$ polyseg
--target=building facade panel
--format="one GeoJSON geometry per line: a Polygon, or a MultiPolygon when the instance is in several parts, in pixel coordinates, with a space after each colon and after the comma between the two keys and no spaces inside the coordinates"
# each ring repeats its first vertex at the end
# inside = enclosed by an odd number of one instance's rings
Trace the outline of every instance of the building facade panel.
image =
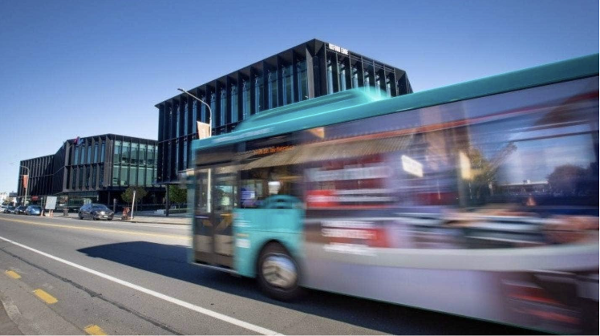
{"type": "MultiPolygon", "coordinates": [[[[210,105],[212,113],[210,118],[213,136],[233,131],[240,122],[252,115],[273,108],[290,104],[304,100],[354,88],[368,86],[380,88],[381,94],[391,97],[411,93],[412,89],[405,71],[379,62],[335,45],[314,39],[192,89],[188,91],[210,105]]],[[[159,114],[158,135],[158,160],[157,183],[166,184],[178,182],[178,173],[188,168],[191,162],[189,151],[192,140],[196,138],[196,121],[209,122],[208,111],[206,106],[185,94],[181,94],[156,105],[159,114]]]]}
{"type": "MultiPolygon", "coordinates": [[[[118,203],[122,203],[120,196],[128,186],[143,186],[149,193],[147,203],[162,203],[164,199],[164,189],[156,182],[158,149],[158,141],[112,134],[78,138],[65,141],[56,154],[22,161],[21,164],[29,168],[31,172],[28,194],[36,197],[28,199],[36,203],[41,203],[47,195],[60,195],[59,205],[70,206],[76,208],[87,201],[111,204],[115,198],[118,203]]],[[[23,174],[28,170],[22,167],[19,173],[19,184],[18,195],[22,197],[26,194],[23,185],[23,174]]]]}

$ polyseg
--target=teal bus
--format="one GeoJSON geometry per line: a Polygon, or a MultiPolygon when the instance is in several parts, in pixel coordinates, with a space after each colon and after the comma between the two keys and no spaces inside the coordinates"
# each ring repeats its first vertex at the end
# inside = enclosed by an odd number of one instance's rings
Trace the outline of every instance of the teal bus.
{"type": "Polygon", "coordinates": [[[260,288],[271,297],[289,301],[304,287],[554,332],[575,333],[598,331],[598,54],[394,98],[373,91],[353,89],[280,107],[251,116],[231,133],[193,141],[193,170],[188,180],[189,203],[193,204],[192,243],[189,258],[192,263],[257,279],[260,288]]]}

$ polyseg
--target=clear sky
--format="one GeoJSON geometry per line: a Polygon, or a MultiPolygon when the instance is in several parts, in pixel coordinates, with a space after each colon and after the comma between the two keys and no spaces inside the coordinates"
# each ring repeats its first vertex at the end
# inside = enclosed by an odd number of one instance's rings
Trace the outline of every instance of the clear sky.
{"type": "Polygon", "coordinates": [[[55,153],[65,139],[109,133],[157,139],[158,113],[154,105],[179,93],[177,87],[192,88],[313,38],[324,40],[407,71],[414,90],[418,91],[599,52],[599,0],[463,1],[363,1],[258,1],[86,1],[0,0],[0,186],[0,191],[16,191],[19,160],[55,153]]]}

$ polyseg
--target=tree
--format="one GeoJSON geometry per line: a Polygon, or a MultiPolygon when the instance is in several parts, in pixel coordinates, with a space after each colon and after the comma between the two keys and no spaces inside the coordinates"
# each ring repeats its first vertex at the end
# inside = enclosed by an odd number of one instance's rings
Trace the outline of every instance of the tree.
{"type": "Polygon", "coordinates": [[[187,189],[182,189],[177,185],[169,185],[169,194],[170,202],[173,203],[187,203],[187,189]]]}
{"type": "Polygon", "coordinates": [[[130,186],[121,194],[121,198],[126,202],[129,204],[131,204],[133,200],[133,195],[135,190],[135,197],[136,203],[138,203],[140,199],[141,199],[147,195],[147,192],[143,187],[139,186],[130,186]]]}

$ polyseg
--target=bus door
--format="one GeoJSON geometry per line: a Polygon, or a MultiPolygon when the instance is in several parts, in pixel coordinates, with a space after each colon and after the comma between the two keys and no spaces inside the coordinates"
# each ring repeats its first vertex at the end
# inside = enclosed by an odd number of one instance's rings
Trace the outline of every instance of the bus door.
{"type": "Polygon", "coordinates": [[[237,201],[236,172],[226,167],[215,167],[201,170],[197,175],[196,199],[197,203],[194,224],[194,249],[195,261],[212,265],[229,267],[233,267],[233,245],[232,214],[237,201]]]}

